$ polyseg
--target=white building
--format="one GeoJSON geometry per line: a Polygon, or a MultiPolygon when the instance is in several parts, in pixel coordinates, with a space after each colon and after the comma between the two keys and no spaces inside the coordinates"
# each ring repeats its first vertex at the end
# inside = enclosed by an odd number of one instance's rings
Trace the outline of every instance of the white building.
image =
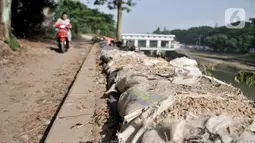
{"type": "Polygon", "coordinates": [[[125,45],[128,40],[134,41],[134,46],[139,48],[141,50],[166,50],[166,51],[170,50],[174,50],[175,48],[175,46],[173,44],[175,37],[175,35],[168,35],[150,34],[130,34],[124,33],[126,34],[122,34],[122,39],[125,45]],[[142,41],[146,42],[145,43],[145,45],[146,46],[138,44],[142,41]],[[154,41],[154,45],[153,43],[154,41]],[[156,41],[156,45],[155,43],[156,41]]]}

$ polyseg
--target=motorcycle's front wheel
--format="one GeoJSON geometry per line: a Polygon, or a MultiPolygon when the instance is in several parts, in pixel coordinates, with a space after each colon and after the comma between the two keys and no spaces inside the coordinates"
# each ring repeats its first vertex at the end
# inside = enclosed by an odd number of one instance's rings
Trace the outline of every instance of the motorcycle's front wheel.
{"type": "Polygon", "coordinates": [[[67,46],[65,41],[61,41],[59,44],[60,51],[61,53],[65,53],[67,50],[67,46]]]}

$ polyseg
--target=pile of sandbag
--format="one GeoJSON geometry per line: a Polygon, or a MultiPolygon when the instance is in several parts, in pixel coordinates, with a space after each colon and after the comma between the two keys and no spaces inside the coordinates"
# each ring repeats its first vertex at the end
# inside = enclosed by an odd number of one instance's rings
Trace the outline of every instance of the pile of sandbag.
{"type": "Polygon", "coordinates": [[[127,143],[159,143],[174,142],[178,143],[187,142],[221,142],[225,143],[236,142],[255,142],[255,124],[254,120],[255,110],[255,104],[247,99],[240,90],[214,78],[203,75],[197,66],[197,61],[185,57],[172,60],[168,63],[164,59],[148,57],[140,53],[120,51],[115,49],[102,51],[101,59],[105,62],[105,70],[108,75],[108,79],[109,89],[106,93],[112,98],[111,93],[116,92],[120,94],[117,107],[119,115],[124,121],[122,128],[117,135],[120,142],[127,143]]]}

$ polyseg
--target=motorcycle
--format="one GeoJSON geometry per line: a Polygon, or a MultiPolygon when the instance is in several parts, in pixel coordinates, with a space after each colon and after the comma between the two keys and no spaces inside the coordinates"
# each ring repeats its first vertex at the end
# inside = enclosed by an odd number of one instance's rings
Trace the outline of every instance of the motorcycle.
{"type": "Polygon", "coordinates": [[[57,36],[56,34],[59,49],[61,52],[62,53],[68,52],[67,51],[69,47],[69,43],[68,36],[69,25],[61,24],[59,24],[55,26],[58,30],[57,31],[57,36]]]}

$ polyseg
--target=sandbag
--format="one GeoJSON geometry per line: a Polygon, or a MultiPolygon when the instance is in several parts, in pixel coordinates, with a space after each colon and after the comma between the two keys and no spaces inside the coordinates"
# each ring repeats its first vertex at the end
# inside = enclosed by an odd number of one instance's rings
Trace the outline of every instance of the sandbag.
{"type": "Polygon", "coordinates": [[[107,72],[110,73],[116,70],[118,70],[128,65],[142,65],[143,63],[143,61],[141,57],[125,56],[126,57],[121,57],[117,59],[114,59],[107,63],[107,72]]]}
{"type": "Polygon", "coordinates": [[[199,79],[202,75],[202,73],[197,66],[197,62],[194,60],[184,57],[180,58],[179,58],[172,60],[168,63],[171,63],[169,64],[175,67],[175,76],[171,79],[174,84],[180,84],[191,85],[197,83],[199,79]]]}
{"type": "Polygon", "coordinates": [[[128,89],[139,84],[147,82],[149,80],[146,77],[131,75],[120,79],[120,80],[116,82],[116,87],[118,91],[122,93],[126,91],[128,89]]]}
{"type": "Polygon", "coordinates": [[[189,142],[223,142],[225,143],[254,141],[255,115],[255,104],[251,102],[243,95],[241,91],[219,80],[203,75],[197,66],[197,61],[185,57],[172,60],[168,63],[159,58],[150,58],[138,53],[130,52],[125,52],[117,50],[104,51],[102,55],[108,59],[106,69],[108,75],[111,75],[109,81],[113,85],[110,90],[122,93],[117,104],[118,112],[124,121],[123,125],[117,136],[120,143],[157,143],[174,142],[178,143],[189,142]]]}
{"type": "Polygon", "coordinates": [[[180,57],[182,58],[177,58],[173,60],[170,61],[169,64],[176,67],[190,66],[191,67],[197,67],[198,64],[197,63],[195,60],[187,58],[188,57],[180,57]]]}
{"type": "MultiPolygon", "coordinates": [[[[241,93],[241,95],[232,87],[223,85],[219,90],[225,90],[225,93],[214,90],[216,89],[210,79],[203,77],[198,85],[187,86],[164,83],[168,86],[161,88],[168,89],[173,89],[169,92],[165,92],[157,90],[156,93],[161,94],[162,98],[165,94],[169,98],[165,98],[156,104],[153,108],[148,106],[139,106],[139,110],[136,111],[136,114],[126,113],[127,118],[129,122],[122,128],[121,132],[118,133],[118,137],[121,142],[130,143],[134,143],[139,142],[143,143],[152,142],[160,138],[162,138],[156,142],[179,142],[181,143],[186,141],[211,142],[223,140],[225,142],[229,142],[237,140],[246,141],[244,137],[251,138],[255,137],[251,134],[251,131],[244,131],[241,129],[250,126],[247,121],[253,121],[255,113],[255,104],[244,98],[238,98],[239,96],[244,97],[241,93]],[[234,132],[242,132],[242,135],[231,133],[226,133],[226,129],[230,129],[234,132]],[[214,141],[210,137],[216,134],[220,134],[214,141]],[[222,127],[217,126],[221,123],[227,126],[222,127]],[[208,90],[207,94],[203,92],[204,88],[208,90]],[[234,96],[228,95],[230,94],[237,94],[234,96]],[[209,130],[210,132],[205,133],[203,132],[209,130]],[[242,127],[234,129],[240,125],[242,127]],[[246,119],[243,121],[239,120],[241,119],[246,119]],[[202,82],[206,85],[201,85],[202,82]],[[207,79],[209,83],[206,83],[207,79]]],[[[148,92],[149,90],[145,88],[142,89],[148,92]]]]}
{"type": "Polygon", "coordinates": [[[255,134],[252,134],[254,127],[254,117],[255,109],[253,109],[253,104],[249,103],[249,101],[232,100],[220,99],[223,97],[215,97],[213,96],[202,99],[202,95],[194,97],[179,95],[170,97],[160,102],[159,106],[155,106],[156,108],[150,108],[141,113],[128,123],[124,127],[118,135],[119,141],[127,143],[145,143],[157,141],[158,142],[175,142],[179,143],[188,142],[210,142],[221,141],[225,143],[238,141],[243,142],[248,140],[255,141],[255,134]],[[184,99],[193,98],[187,102],[184,99]],[[207,103],[201,104],[208,98],[207,103]],[[207,105],[212,105],[212,108],[208,108],[207,105]],[[201,110],[201,107],[204,107],[204,111],[201,110]],[[224,103],[216,103],[218,102],[226,102],[224,103]],[[196,104],[195,102],[202,102],[196,104]]]}
{"type": "Polygon", "coordinates": [[[186,142],[201,142],[210,143],[221,142],[225,143],[236,142],[255,142],[255,134],[251,132],[255,129],[250,130],[254,125],[254,120],[250,125],[250,119],[245,119],[238,117],[221,115],[219,116],[211,116],[202,115],[190,118],[177,121],[175,120],[161,126],[150,129],[147,129],[139,139],[137,143],[156,143],[160,142],[164,143],[169,142],[181,143],[186,142]]]}
{"type": "Polygon", "coordinates": [[[132,112],[140,111],[144,108],[155,106],[166,98],[171,96],[175,94],[172,89],[176,87],[167,80],[165,79],[147,80],[149,79],[142,77],[141,76],[139,81],[139,77],[134,77],[128,82],[130,82],[129,84],[124,82],[123,83],[127,89],[128,86],[131,86],[122,94],[121,95],[118,104],[118,110],[122,118],[125,119],[125,116],[130,116],[128,115],[133,113],[132,112]],[[135,84],[130,84],[133,82],[138,82],[135,84]]]}
{"type": "Polygon", "coordinates": [[[146,107],[151,107],[156,106],[157,102],[161,101],[165,98],[160,96],[155,95],[151,95],[143,91],[137,87],[131,87],[120,96],[120,98],[118,102],[118,110],[120,117],[122,117],[123,120],[125,115],[126,116],[134,112],[136,112],[139,110],[141,110],[146,107]]]}

